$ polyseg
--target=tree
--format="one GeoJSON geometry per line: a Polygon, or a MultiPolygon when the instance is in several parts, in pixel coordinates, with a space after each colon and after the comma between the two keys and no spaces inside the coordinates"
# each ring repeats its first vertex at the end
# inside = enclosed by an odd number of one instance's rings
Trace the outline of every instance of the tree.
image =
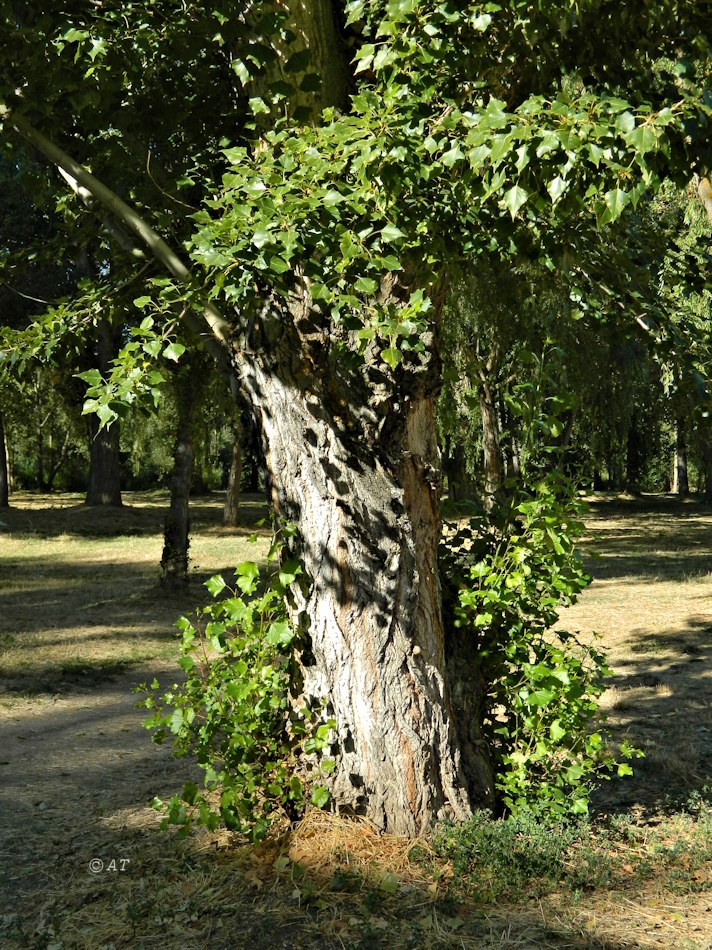
{"type": "MultiPolygon", "coordinates": [[[[310,122],[287,105],[292,91],[271,82],[250,104],[260,123],[280,110],[287,116],[259,128],[254,148],[241,143],[223,152],[228,164],[221,188],[210,188],[190,244],[193,274],[142,216],[32,126],[37,99],[6,84],[5,126],[30,142],[144,243],[173,278],[161,292],[184,303],[185,344],[196,334],[230,360],[260,424],[274,508],[299,531],[292,553],[301,559],[309,586],[293,585],[292,615],[301,633],[300,670],[305,699],[335,721],[336,763],[330,789],[339,803],[398,833],[415,834],[442,817],[465,818],[494,799],[494,776],[480,727],[484,685],[473,653],[443,617],[438,567],[440,466],[435,431],[435,403],[440,383],[438,339],[447,273],[464,255],[506,260],[523,254],[546,259],[555,267],[567,245],[575,248],[582,211],[605,226],[669,172],[688,176],[705,138],[708,112],[694,67],[705,21],[699,11],[667,3],[603,6],[599,2],[471,5],[397,0],[346,3],[349,30],[360,37],[352,97],[345,114],[330,108],[310,122]],[[612,39],[628,31],[625,56],[612,39]],[[561,90],[562,70],[574,77],[569,90],[561,90]]],[[[93,95],[107,76],[108,105],[138,102],[115,77],[132,75],[122,57],[128,46],[117,11],[101,5],[78,22],[48,20],[53,36],[72,49],[53,78],[66,82],[73,58],[91,72],[85,84],[70,75],[72,88],[86,89],[91,103],[78,116],[99,131],[108,125],[93,95]]],[[[338,87],[325,31],[335,29],[328,3],[288,6],[299,29],[277,38],[288,43],[300,32],[312,61],[291,63],[304,93],[321,73],[325,88],[338,87]]],[[[108,422],[127,393],[126,365],[94,389],[95,406],[108,422]]],[[[249,89],[251,71],[264,65],[263,46],[248,43],[234,70],[249,89]]],[[[158,32],[148,29],[138,45],[152,42],[151,63],[166,49],[158,32]]],[[[204,48],[206,69],[216,77],[214,47],[204,48]]],[[[135,23],[136,4],[126,3],[120,13],[135,23]]],[[[255,29],[237,13],[225,24],[255,29]]],[[[21,37],[31,59],[32,29],[21,37]]],[[[203,60],[193,57],[191,77],[203,60]]]]}

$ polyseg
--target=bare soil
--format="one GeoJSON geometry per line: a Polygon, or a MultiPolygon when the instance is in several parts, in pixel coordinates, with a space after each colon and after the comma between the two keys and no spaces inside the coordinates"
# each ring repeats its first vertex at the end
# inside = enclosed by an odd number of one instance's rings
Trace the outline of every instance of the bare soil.
{"type": "MultiPolygon", "coordinates": [[[[74,498],[14,497],[14,508],[0,513],[0,874],[0,946],[44,948],[234,948],[499,947],[712,950],[712,882],[702,874],[698,892],[672,893],[652,881],[603,894],[580,895],[574,905],[564,894],[510,907],[453,907],[443,898],[445,886],[405,868],[403,841],[379,844],[362,834],[376,883],[365,895],[334,884],[333,865],[355,862],[356,849],[335,831],[333,844],[325,827],[291,840],[292,858],[311,865],[308,886],[277,858],[290,847],[286,840],[251,849],[240,846],[226,834],[193,833],[186,841],[161,831],[151,798],[171,796],[192,773],[191,765],[149,742],[132,688],[155,676],[167,685],[176,675],[173,622],[202,598],[199,580],[244,558],[243,545],[261,511],[257,499],[247,499],[245,529],[221,529],[219,498],[195,505],[195,583],[188,597],[167,596],[156,587],[164,498],[138,495],[123,512],[86,509],[74,498]],[[397,851],[401,856],[393,891],[387,869],[397,851]]],[[[585,550],[602,555],[590,565],[597,580],[561,621],[585,638],[598,629],[615,673],[606,701],[614,734],[644,747],[647,757],[630,780],[610,782],[595,800],[598,814],[622,811],[658,816],[709,784],[712,767],[712,512],[660,498],[641,503],[599,499],[593,504],[585,550]]]]}

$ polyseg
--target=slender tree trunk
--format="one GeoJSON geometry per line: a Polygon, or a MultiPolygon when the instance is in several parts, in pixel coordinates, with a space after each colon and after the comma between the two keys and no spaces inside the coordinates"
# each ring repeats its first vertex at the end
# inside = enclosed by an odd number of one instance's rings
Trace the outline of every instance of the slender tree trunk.
{"type": "Polygon", "coordinates": [[[506,478],[518,478],[521,472],[520,459],[520,452],[513,426],[513,419],[503,399],[500,402],[500,417],[502,421],[502,427],[507,433],[504,442],[502,453],[504,473],[506,478]]]}
{"type": "Polygon", "coordinates": [[[239,525],[239,507],[242,469],[242,435],[241,428],[236,426],[234,431],[230,470],[229,474],[223,518],[223,522],[225,526],[235,527],[239,525]]]}
{"type": "Polygon", "coordinates": [[[173,589],[184,587],[188,584],[189,544],[189,502],[190,488],[193,466],[193,444],[191,419],[183,414],[178,423],[174,453],[174,465],[171,478],[171,491],[169,511],[166,517],[164,529],[164,546],[160,565],[162,586],[173,589]]]}
{"type": "Polygon", "coordinates": [[[645,445],[638,428],[634,416],[628,430],[626,464],[626,491],[633,495],[640,496],[640,482],[645,456],[645,445]]]}
{"type": "Polygon", "coordinates": [[[493,388],[489,383],[482,382],[478,388],[480,409],[482,418],[484,461],[484,473],[485,477],[483,502],[486,509],[490,511],[503,487],[503,463],[500,442],[500,434],[496,400],[493,388]]]}
{"type": "Polygon", "coordinates": [[[2,413],[0,413],[0,508],[9,508],[9,491],[8,460],[4,423],[2,413]]]}
{"type": "Polygon", "coordinates": [[[704,501],[708,504],[712,504],[712,440],[709,435],[705,433],[701,437],[700,466],[703,479],[703,493],[704,501]]]}
{"type": "Polygon", "coordinates": [[[176,402],[178,415],[174,453],[174,463],[171,479],[171,492],[170,503],[164,529],[164,547],[161,562],[161,585],[170,588],[182,588],[188,584],[189,544],[190,521],[189,516],[189,498],[194,466],[194,432],[201,395],[202,383],[206,376],[204,363],[199,356],[194,356],[191,361],[177,368],[175,376],[176,402]]]}
{"type": "MultiPolygon", "coordinates": [[[[120,427],[118,421],[100,430],[98,418],[93,413],[90,417],[90,428],[91,438],[88,488],[85,503],[90,506],[122,506],[120,479],[120,427]]],[[[98,336],[98,367],[103,376],[108,372],[110,363],[115,357],[120,345],[120,333],[104,320],[100,320],[97,326],[98,336]]]]}
{"type": "Polygon", "coordinates": [[[460,442],[453,447],[446,446],[447,451],[442,460],[442,467],[447,480],[448,497],[452,501],[459,501],[475,498],[475,488],[472,480],[467,473],[465,450],[460,442]]]}
{"type": "Polygon", "coordinates": [[[240,360],[241,381],[261,424],[274,508],[299,528],[301,558],[311,585],[297,592],[295,608],[305,642],[302,654],[303,694],[336,720],[336,768],[331,782],[335,800],[346,809],[366,816],[380,829],[414,836],[443,818],[467,819],[474,805],[489,806],[493,799],[492,770],[479,738],[479,721],[459,723],[460,706],[450,687],[438,570],[440,468],[435,429],[434,402],[439,378],[434,342],[430,354],[408,355],[393,384],[376,354],[369,353],[360,371],[336,362],[325,372],[323,355],[336,342],[304,291],[304,299],[292,298],[289,314],[275,313],[267,319],[260,338],[241,341],[240,348],[251,353],[251,360],[240,360]]]}
{"type": "Polygon", "coordinates": [[[683,416],[677,419],[676,432],[676,440],[672,492],[681,497],[686,497],[689,493],[689,488],[687,455],[686,421],[683,416]]]}

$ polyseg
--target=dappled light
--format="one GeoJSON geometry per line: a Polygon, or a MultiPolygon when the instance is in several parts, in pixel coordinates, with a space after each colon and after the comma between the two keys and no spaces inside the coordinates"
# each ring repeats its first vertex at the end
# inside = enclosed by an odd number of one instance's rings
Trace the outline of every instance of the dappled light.
{"type": "MultiPolygon", "coordinates": [[[[708,884],[694,822],[674,811],[709,784],[712,767],[712,679],[707,661],[710,641],[705,577],[686,584],[642,575],[620,584],[606,572],[631,539],[646,536],[637,510],[618,510],[618,523],[595,507],[587,525],[601,555],[591,566],[605,574],[563,618],[568,627],[599,631],[610,650],[614,673],[604,702],[614,734],[640,744],[646,753],[633,778],[608,782],[594,798],[596,821],[615,814],[627,822],[584,836],[566,852],[566,875],[587,883],[573,901],[557,878],[527,881],[537,898],[512,899],[523,884],[498,880],[484,864],[469,882],[430,837],[415,839],[377,834],[368,822],[312,810],[296,828],[278,822],[271,837],[255,848],[227,831],[192,830],[187,839],[159,829],[161,817],[149,804],[155,795],[165,800],[201,773],[188,759],[173,759],[169,744],[151,748],[132,687],[156,677],[165,689],[180,676],[171,626],[179,607],[150,585],[120,603],[118,584],[136,585],[135,540],[116,561],[112,595],[92,607],[93,590],[72,568],[72,551],[84,541],[72,532],[31,556],[36,569],[52,571],[46,595],[49,609],[67,584],[66,616],[92,614],[92,622],[46,629],[39,618],[25,626],[14,586],[2,590],[0,733],[4,858],[11,890],[4,909],[3,940],[55,941],[92,950],[98,942],[151,945],[167,932],[182,945],[274,947],[275,940],[305,948],[402,945],[485,948],[525,947],[529,950],[587,950],[594,945],[620,950],[633,945],[670,950],[674,934],[711,935],[708,884]],[[659,607],[671,583],[683,599],[665,613],[659,607]],[[660,874],[679,889],[660,892],[660,874]],[[476,895],[499,893],[492,904],[481,904],[476,895]],[[633,606],[650,621],[643,627],[632,613],[633,606]],[[101,862],[104,871],[90,872],[89,861],[101,862]],[[34,907],[30,895],[42,895],[34,907]]],[[[682,526],[686,542],[708,538],[712,517],[700,512],[693,536],[682,526]]],[[[27,546],[46,542],[11,533],[5,539],[27,546]]],[[[17,561],[18,553],[3,547],[0,568],[17,561]]],[[[194,540],[208,551],[215,542],[200,530],[194,540]]],[[[666,545],[674,542],[674,522],[670,522],[666,545]]],[[[120,552],[121,535],[111,540],[120,552]]]]}

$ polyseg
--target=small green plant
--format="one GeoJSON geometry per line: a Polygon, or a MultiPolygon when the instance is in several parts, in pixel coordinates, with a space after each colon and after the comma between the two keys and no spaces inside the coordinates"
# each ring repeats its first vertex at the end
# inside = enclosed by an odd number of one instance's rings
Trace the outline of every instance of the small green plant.
{"type": "MultiPolygon", "coordinates": [[[[138,687],[148,695],[139,705],[154,713],[144,724],[158,744],[172,734],[176,756],[192,753],[205,773],[203,792],[192,781],[167,802],[154,799],[154,806],[165,811],[164,825],[177,825],[186,830],[194,820],[212,829],[222,824],[256,841],[265,835],[277,813],[296,818],[308,799],[320,808],[330,800],[326,786],[310,783],[298,764],[303,753],[321,753],[328,744],[334,720],[323,721],[320,711],[297,705],[290,689],[296,672],[293,653],[297,634],[289,615],[289,585],[305,576],[298,560],[282,556],[286,537],[294,536],[294,526],[284,525],[276,535],[268,556],[268,569],[264,577],[255,561],[245,561],[237,566],[235,590],[218,574],[205,583],[214,601],[198,611],[193,621],[183,617],[177,623],[181,638],[181,665],[187,680],[159,696],[159,683],[138,687]]],[[[333,760],[321,759],[319,768],[324,775],[333,769],[333,760]]]]}
{"type": "MultiPolygon", "coordinates": [[[[525,423],[523,473],[491,510],[458,529],[447,540],[442,553],[443,575],[450,580],[450,621],[459,636],[468,637],[486,687],[482,732],[493,758],[501,807],[515,817],[526,812],[549,817],[586,814],[593,778],[606,775],[615,764],[604,733],[591,727],[600,717],[598,703],[608,671],[603,653],[563,630],[552,631],[560,607],[572,604],[590,582],[575,544],[583,529],[582,505],[573,482],[557,466],[557,437],[562,427],[556,415],[567,407],[565,398],[547,395],[553,381],[541,359],[536,365],[535,379],[516,388],[511,407],[525,423]]],[[[625,743],[619,748],[622,759],[642,754],[625,743]]],[[[619,763],[618,775],[633,772],[627,762],[619,763]]]]}

